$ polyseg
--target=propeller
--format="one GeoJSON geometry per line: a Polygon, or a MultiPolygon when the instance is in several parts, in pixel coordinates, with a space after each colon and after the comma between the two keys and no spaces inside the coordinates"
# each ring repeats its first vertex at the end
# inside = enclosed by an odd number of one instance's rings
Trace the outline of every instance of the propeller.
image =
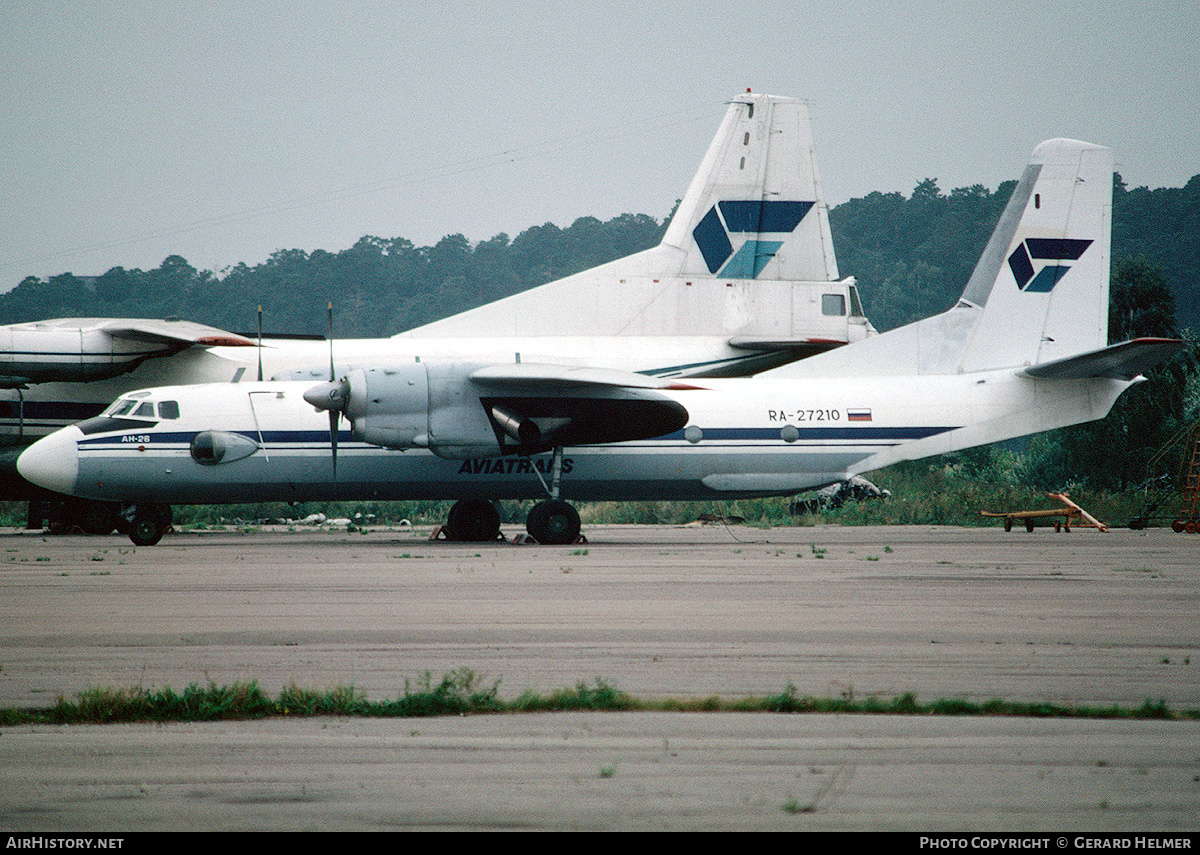
{"type": "Polygon", "coordinates": [[[329,414],[330,438],[333,472],[336,479],[336,472],[338,432],[340,416],[345,409],[349,396],[349,382],[344,378],[339,381],[336,377],[333,355],[333,321],[332,302],[328,307],[328,315],[330,350],[330,378],[328,382],[310,388],[303,393],[303,399],[319,410],[326,410],[329,414]]]}
{"type": "Polygon", "coordinates": [[[258,307],[258,364],[257,379],[259,382],[263,381],[262,350],[263,311],[261,304],[258,307]]]}

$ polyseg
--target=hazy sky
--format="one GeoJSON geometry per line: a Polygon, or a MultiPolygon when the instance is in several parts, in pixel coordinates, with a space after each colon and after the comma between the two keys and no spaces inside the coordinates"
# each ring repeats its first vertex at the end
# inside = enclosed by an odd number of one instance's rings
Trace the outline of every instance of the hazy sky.
{"type": "Polygon", "coordinates": [[[579,216],[666,215],[685,190],[732,95],[745,90],[805,98],[810,104],[821,174],[830,206],[874,190],[910,192],[921,179],[935,177],[943,189],[1017,179],[1033,146],[1047,137],[1071,136],[1114,148],[1119,171],[1130,186],[1180,186],[1200,170],[1200,13],[1191,3],[1100,2],[983,4],[971,2],[775,3],[527,2],[168,2],[164,0],[38,0],[1,6],[0,291],[29,275],[100,274],[114,266],[156,268],[171,253],[210,271],[262,261],[279,248],[343,250],[362,236],[405,237],[422,246],[458,232],[475,241],[549,222],[566,227],[579,216]]]}

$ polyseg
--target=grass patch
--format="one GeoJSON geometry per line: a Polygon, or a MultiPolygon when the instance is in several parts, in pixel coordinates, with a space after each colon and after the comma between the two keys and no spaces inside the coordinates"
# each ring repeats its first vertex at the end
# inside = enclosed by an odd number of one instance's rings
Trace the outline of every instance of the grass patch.
{"type": "Polygon", "coordinates": [[[911,692],[892,698],[820,698],[799,696],[793,685],[774,695],[727,699],[716,696],[694,699],[638,699],[602,679],[543,694],[528,689],[510,701],[499,698],[499,682],[482,686],[473,670],[463,668],[435,680],[429,672],[409,682],[395,700],[371,701],[350,686],[321,691],[290,685],[272,698],[253,681],[225,686],[192,684],[180,694],[169,688],[153,691],[142,688],[94,688],[78,693],[72,701],[59,696],[54,707],[33,709],[13,708],[0,709],[0,727],[27,724],[101,724],[125,722],[186,722],[320,716],[392,718],[549,712],[572,710],[601,711],[812,713],[1120,719],[1200,720],[1200,710],[1171,711],[1163,701],[1145,701],[1139,708],[1079,707],[992,700],[979,704],[951,698],[921,703],[911,692]]]}
{"type": "MultiPolygon", "coordinates": [[[[577,507],[584,525],[617,524],[683,525],[700,519],[739,520],[753,527],[834,525],[945,525],[997,527],[1001,521],[981,516],[980,512],[1051,508],[1057,504],[1046,497],[1046,490],[1065,491],[1088,511],[1113,526],[1122,526],[1143,513],[1150,496],[1136,489],[1119,492],[1091,489],[1078,484],[1058,483],[1035,486],[1015,452],[986,451],[955,454],[902,463],[867,474],[869,479],[892,494],[883,500],[850,501],[842,507],[792,515],[793,500],[815,498],[813,491],[789,497],[692,502],[648,501],[578,502],[577,507]]],[[[329,519],[350,519],[357,530],[365,526],[392,527],[407,519],[413,526],[435,526],[445,522],[452,501],[403,501],[310,502],[294,506],[279,502],[271,503],[174,507],[175,526],[181,530],[234,530],[245,533],[260,523],[289,524],[292,531],[309,513],[322,512],[329,519]]],[[[535,500],[505,500],[498,503],[503,525],[522,524],[535,500]]],[[[0,502],[0,526],[23,526],[27,515],[25,502],[0,502]]]]}

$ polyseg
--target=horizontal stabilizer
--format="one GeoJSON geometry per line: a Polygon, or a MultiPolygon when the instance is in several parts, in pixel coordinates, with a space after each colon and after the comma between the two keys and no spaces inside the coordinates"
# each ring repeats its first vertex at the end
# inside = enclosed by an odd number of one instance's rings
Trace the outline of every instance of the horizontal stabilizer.
{"type": "Polygon", "coordinates": [[[1060,379],[1106,378],[1124,380],[1131,380],[1173,356],[1186,346],[1186,341],[1172,339],[1142,338],[1114,345],[1077,356],[1040,364],[1024,369],[1022,373],[1030,377],[1060,379]]]}
{"type": "Polygon", "coordinates": [[[671,217],[661,242],[656,246],[402,333],[405,339],[576,336],[666,337],[754,335],[783,338],[833,338],[842,344],[874,333],[859,310],[853,280],[839,278],[825,203],[816,167],[807,104],[797,99],[746,92],[733,98],[696,174],[671,217]],[[843,301],[832,311],[822,301],[843,301]]]}
{"type": "Polygon", "coordinates": [[[795,351],[818,352],[840,346],[843,342],[832,339],[813,338],[795,339],[782,339],[752,336],[738,336],[730,339],[729,344],[732,348],[756,351],[795,351]]]}

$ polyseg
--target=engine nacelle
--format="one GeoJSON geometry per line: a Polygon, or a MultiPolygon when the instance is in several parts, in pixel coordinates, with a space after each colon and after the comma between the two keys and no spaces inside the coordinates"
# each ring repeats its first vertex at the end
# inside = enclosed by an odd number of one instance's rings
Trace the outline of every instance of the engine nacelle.
{"type": "Polygon", "coordinates": [[[48,382],[88,382],[120,375],[133,369],[155,350],[143,343],[135,352],[123,352],[103,330],[62,327],[41,328],[37,323],[0,327],[0,388],[18,388],[28,384],[48,382]]]}
{"type": "Polygon", "coordinates": [[[479,390],[468,378],[475,365],[415,363],[399,367],[356,369],[345,377],[349,390],[344,410],[356,439],[380,446],[399,449],[427,448],[443,458],[458,459],[499,456],[503,453],[494,428],[479,400],[479,390]]]}
{"type": "Polygon", "coordinates": [[[689,418],[684,406],[659,392],[658,382],[640,375],[616,375],[612,372],[549,366],[483,366],[461,363],[414,363],[402,366],[355,369],[346,376],[308,389],[303,398],[319,409],[335,414],[344,414],[351,423],[353,437],[363,442],[394,449],[425,448],[448,460],[540,453],[559,446],[625,442],[666,435],[683,429],[689,418]]]}

